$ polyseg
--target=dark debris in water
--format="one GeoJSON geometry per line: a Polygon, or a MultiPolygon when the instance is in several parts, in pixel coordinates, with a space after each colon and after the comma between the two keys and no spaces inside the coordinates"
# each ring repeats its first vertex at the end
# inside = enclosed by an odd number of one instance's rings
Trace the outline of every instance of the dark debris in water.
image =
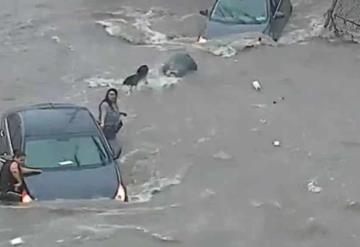
{"type": "Polygon", "coordinates": [[[2,101],[14,101],[17,99],[14,97],[6,97],[2,98],[2,101]]]}

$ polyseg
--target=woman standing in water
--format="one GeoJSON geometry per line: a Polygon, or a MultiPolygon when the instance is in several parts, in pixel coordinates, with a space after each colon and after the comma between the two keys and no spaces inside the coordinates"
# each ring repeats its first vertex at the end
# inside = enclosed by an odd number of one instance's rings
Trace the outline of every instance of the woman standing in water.
{"type": "Polygon", "coordinates": [[[116,135],[121,128],[123,124],[121,119],[121,115],[125,116],[126,118],[127,114],[119,111],[119,108],[117,102],[118,95],[118,91],[116,89],[112,88],[107,91],[105,98],[104,98],[99,105],[99,121],[100,125],[103,130],[105,136],[108,140],[112,140],[116,138],[116,135]]]}

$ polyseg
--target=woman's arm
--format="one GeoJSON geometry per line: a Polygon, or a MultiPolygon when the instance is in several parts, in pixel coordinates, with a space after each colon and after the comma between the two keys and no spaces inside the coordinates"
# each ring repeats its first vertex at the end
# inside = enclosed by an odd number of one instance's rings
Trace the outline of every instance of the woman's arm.
{"type": "Polygon", "coordinates": [[[34,173],[41,173],[42,171],[38,169],[27,168],[25,167],[20,166],[21,171],[23,174],[34,173]]]}
{"type": "Polygon", "coordinates": [[[105,103],[102,103],[100,109],[101,113],[100,111],[100,126],[103,128],[105,125],[105,119],[107,111],[107,107],[106,107],[105,103]]]}
{"type": "Polygon", "coordinates": [[[21,175],[20,174],[19,167],[20,167],[16,162],[12,162],[10,166],[10,169],[11,173],[17,182],[16,186],[18,186],[22,185],[21,175]]]}

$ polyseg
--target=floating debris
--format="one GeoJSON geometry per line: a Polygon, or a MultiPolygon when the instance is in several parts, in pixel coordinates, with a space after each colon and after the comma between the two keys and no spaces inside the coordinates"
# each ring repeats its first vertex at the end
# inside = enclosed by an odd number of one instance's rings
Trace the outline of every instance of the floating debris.
{"type": "Polygon", "coordinates": [[[201,138],[200,138],[196,141],[198,144],[206,142],[212,140],[208,137],[203,137],[201,138]]]}
{"type": "Polygon", "coordinates": [[[21,237],[17,237],[19,238],[12,239],[10,242],[10,243],[12,246],[16,246],[24,244],[24,242],[21,237]]]}
{"type": "Polygon", "coordinates": [[[232,159],[232,156],[221,150],[222,151],[220,151],[213,155],[213,158],[217,159],[226,160],[232,159]]]}
{"type": "Polygon", "coordinates": [[[265,104],[252,104],[252,107],[262,109],[267,108],[267,105],[265,104]]]}
{"type": "Polygon", "coordinates": [[[200,198],[208,198],[215,195],[216,193],[212,190],[207,188],[206,190],[202,192],[200,196],[202,197],[200,198]]]}
{"type": "Polygon", "coordinates": [[[57,36],[52,36],[51,39],[57,43],[60,43],[60,38],[57,36]]]}
{"type": "Polygon", "coordinates": [[[261,85],[259,81],[253,81],[252,86],[253,84],[253,86],[256,91],[260,91],[261,89],[261,85]]]}
{"type": "Polygon", "coordinates": [[[267,121],[265,119],[261,119],[259,120],[261,124],[267,124],[267,121]]]}
{"type": "Polygon", "coordinates": [[[282,101],[285,100],[285,97],[279,97],[278,99],[273,101],[273,104],[277,104],[278,101],[282,101]]]}
{"type": "Polygon", "coordinates": [[[273,142],[273,146],[278,147],[281,145],[280,141],[278,140],[274,140],[273,142]]]}
{"type": "Polygon", "coordinates": [[[319,186],[318,186],[316,181],[310,181],[307,186],[308,186],[308,191],[314,193],[320,193],[323,189],[319,186]]]}
{"type": "Polygon", "coordinates": [[[56,241],[57,244],[64,243],[66,241],[62,239],[56,241]]]}
{"type": "Polygon", "coordinates": [[[264,204],[264,203],[254,200],[253,200],[250,202],[253,207],[258,207],[256,208],[263,206],[264,204]]]}

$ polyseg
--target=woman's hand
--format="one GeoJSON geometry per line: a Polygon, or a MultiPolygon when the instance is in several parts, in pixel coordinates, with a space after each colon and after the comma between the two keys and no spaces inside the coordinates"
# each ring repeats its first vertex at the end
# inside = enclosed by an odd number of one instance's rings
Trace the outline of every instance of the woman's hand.
{"type": "Polygon", "coordinates": [[[22,187],[22,182],[20,182],[15,184],[14,185],[15,191],[20,191],[21,185],[22,187]]]}
{"type": "Polygon", "coordinates": [[[34,172],[40,174],[42,173],[42,170],[40,169],[34,169],[34,172]]]}

